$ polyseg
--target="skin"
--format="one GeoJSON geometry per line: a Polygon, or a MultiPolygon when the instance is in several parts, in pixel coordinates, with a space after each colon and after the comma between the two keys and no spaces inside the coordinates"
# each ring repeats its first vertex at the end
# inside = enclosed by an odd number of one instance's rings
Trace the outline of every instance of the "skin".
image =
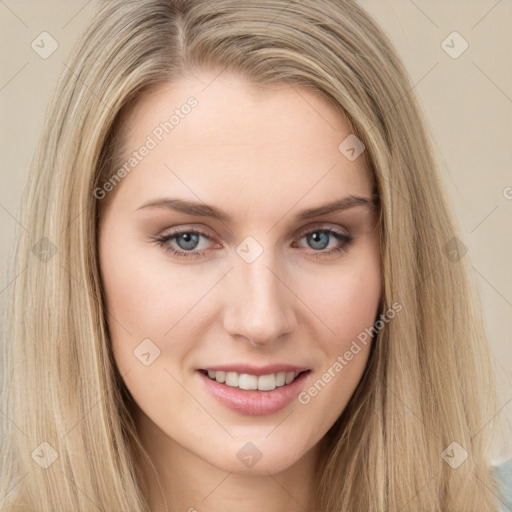
{"type": "Polygon", "coordinates": [[[378,212],[363,206],[300,221],[296,212],[351,195],[371,198],[373,182],[362,157],[350,162],[337,147],[352,131],[323,97],[307,89],[281,84],[260,88],[238,75],[201,72],[146,94],[125,119],[125,156],[139,148],[156,127],[193,95],[199,103],[103,200],[99,231],[100,265],[106,297],[111,341],[116,364],[136,403],[135,420],[143,443],[158,472],[161,490],[151,472],[146,474],[151,511],[179,510],[238,511],[308,511],[314,490],[315,467],[322,438],[340,415],[359,382],[368,359],[370,342],[305,406],[297,400],[276,413],[253,417],[229,410],[210,396],[196,369],[240,361],[258,365],[288,363],[310,368],[303,387],[306,391],[347,350],[358,334],[375,323],[381,291],[378,212]],[[138,208],[149,200],[172,196],[224,208],[233,218],[229,222],[157,208],[138,208]],[[166,246],[184,251],[184,240],[175,238],[162,247],[153,238],[170,233],[171,228],[199,229],[207,234],[191,252],[204,252],[200,257],[184,259],[165,251],[166,246]],[[335,229],[354,238],[344,252],[324,255],[343,243],[321,231],[329,246],[322,248],[303,232],[335,229]],[[235,250],[248,235],[255,239],[264,252],[249,264],[235,250]],[[147,338],[160,349],[160,356],[146,367],[133,352],[147,338]],[[262,458],[249,469],[236,455],[250,440],[258,449],[262,458]]]}

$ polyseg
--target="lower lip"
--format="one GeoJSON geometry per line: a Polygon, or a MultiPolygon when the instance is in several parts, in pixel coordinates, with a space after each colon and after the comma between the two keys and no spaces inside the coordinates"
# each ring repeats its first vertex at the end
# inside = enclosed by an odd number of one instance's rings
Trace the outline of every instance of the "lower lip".
{"type": "Polygon", "coordinates": [[[309,372],[302,372],[292,383],[278,387],[271,391],[247,390],[243,390],[237,387],[231,387],[221,383],[216,382],[200,371],[197,371],[209,392],[223,405],[234,411],[242,414],[255,416],[272,414],[281,410],[291,403],[301,391],[306,377],[309,372]]]}

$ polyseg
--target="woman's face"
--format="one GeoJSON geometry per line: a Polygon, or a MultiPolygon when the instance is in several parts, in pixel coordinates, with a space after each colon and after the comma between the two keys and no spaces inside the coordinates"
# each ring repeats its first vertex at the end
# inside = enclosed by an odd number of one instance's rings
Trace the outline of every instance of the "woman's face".
{"type": "Polygon", "coordinates": [[[95,193],[107,205],[100,221],[100,262],[107,303],[109,327],[116,364],[137,405],[137,424],[165,454],[180,448],[217,467],[232,472],[276,473],[293,465],[314,448],[342,412],[360,380],[368,358],[371,343],[352,342],[376,321],[381,290],[378,213],[371,205],[372,181],[351,137],[350,130],[328,103],[311,91],[282,84],[260,89],[236,75],[210,75],[186,79],[145,96],[125,118],[125,166],[111,183],[95,193]]]}

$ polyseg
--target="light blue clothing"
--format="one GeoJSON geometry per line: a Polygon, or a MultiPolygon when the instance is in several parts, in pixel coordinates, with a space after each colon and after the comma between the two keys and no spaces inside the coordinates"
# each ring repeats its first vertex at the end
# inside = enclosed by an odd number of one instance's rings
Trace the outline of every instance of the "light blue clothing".
{"type": "Polygon", "coordinates": [[[496,479],[500,489],[500,512],[512,512],[512,460],[509,460],[495,467],[494,471],[496,479]]]}

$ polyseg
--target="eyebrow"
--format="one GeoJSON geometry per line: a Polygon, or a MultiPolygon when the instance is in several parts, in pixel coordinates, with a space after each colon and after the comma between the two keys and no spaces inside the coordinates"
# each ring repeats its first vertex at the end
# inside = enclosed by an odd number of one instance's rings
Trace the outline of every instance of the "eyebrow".
{"type": "MultiPolygon", "coordinates": [[[[149,208],[162,208],[171,210],[194,216],[210,217],[225,222],[229,222],[231,218],[230,214],[221,208],[203,203],[176,198],[161,198],[148,201],[134,211],[149,208]]],[[[303,220],[349,209],[358,206],[364,206],[371,210],[375,208],[376,204],[376,200],[375,196],[371,198],[360,197],[351,195],[345,197],[326,204],[311,208],[302,210],[296,215],[297,219],[303,220]]]]}

